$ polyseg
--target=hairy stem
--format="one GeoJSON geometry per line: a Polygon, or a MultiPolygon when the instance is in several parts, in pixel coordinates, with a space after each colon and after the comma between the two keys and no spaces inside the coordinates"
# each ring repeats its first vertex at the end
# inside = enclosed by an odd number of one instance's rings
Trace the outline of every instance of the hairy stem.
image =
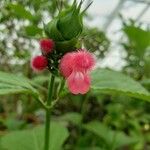
{"type": "MultiPolygon", "coordinates": [[[[50,142],[50,128],[51,114],[52,108],[48,109],[46,111],[46,116],[45,131],[45,141],[44,150],[49,150],[50,142]]],[[[55,77],[54,75],[51,75],[51,79],[49,83],[48,91],[47,106],[49,107],[50,106],[52,102],[53,90],[54,85],[55,77]]]]}

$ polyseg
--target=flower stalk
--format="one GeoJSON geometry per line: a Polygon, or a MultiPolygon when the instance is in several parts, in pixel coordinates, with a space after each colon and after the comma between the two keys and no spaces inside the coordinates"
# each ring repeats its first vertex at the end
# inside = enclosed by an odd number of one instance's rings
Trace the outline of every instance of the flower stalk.
{"type": "Polygon", "coordinates": [[[55,80],[55,76],[53,75],[51,75],[51,79],[49,83],[48,92],[47,104],[46,104],[49,109],[46,109],[46,116],[45,131],[45,141],[44,150],[49,150],[50,142],[50,125],[51,117],[52,107],[50,107],[52,102],[53,93],[53,89],[55,80]]]}

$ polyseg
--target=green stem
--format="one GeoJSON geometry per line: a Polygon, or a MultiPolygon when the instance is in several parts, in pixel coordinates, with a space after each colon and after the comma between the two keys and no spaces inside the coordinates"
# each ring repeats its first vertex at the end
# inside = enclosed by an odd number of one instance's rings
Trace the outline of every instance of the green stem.
{"type": "Polygon", "coordinates": [[[82,97],[83,99],[82,100],[83,102],[81,106],[81,112],[82,118],[81,125],[83,122],[83,120],[85,116],[87,109],[86,111],[86,106],[88,102],[89,95],[87,94],[82,97]]]}
{"type": "Polygon", "coordinates": [[[59,89],[58,90],[57,96],[58,98],[63,89],[65,85],[65,80],[63,79],[62,78],[59,89]]]}
{"type": "MultiPolygon", "coordinates": [[[[51,113],[52,109],[47,109],[46,112],[46,116],[45,131],[45,141],[44,150],[49,150],[50,142],[50,127],[51,113]]],[[[52,101],[52,97],[54,85],[55,76],[53,75],[51,75],[51,79],[49,83],[48,91],[47,106],[49,107],[50,106],[52,101]]]]}
{"type": "MultiPolygon", "coordinates": [[[[81,101],[83,101],[81,105],[80,113],[82,117],[82,119],[79,125],[79,136],[81,137],[82,136],[83,126],[83,120],[86,114],[86,110],[87,112],[86,107],[88,100],[89,96],[88,98],[88,94],[87,94],[83,96],[81,96],[81,101]]],[[[78,141],[77,140],[77,142],[78,142],[78,141]]]]}

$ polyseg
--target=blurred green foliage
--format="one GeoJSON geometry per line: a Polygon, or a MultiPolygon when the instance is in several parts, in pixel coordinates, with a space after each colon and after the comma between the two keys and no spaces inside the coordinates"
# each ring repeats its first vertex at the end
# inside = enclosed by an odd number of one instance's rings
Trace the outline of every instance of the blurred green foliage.
{"type": "MultiPolygon", "coordinates": [[[[74,96],[65,92],[53,111],[52,115],[53,122],[51,129],[53,133],[53,140],[51,146],[59,146],[51,149],[52,150],[62,149],[69,150],[144,150],[150,150],[150,105],[148,101],[150,100],[149,94],[150,86],[150,31],[145,29],[133,22],[128,23],[124,22],[122,29],[123,36],[126,40],[120,43],[127,55],[126,59],[127,65],[121,69],[121,73],[112,70],[104,69],[98,69],[92,73],[93,80],[92,89],[87,95],[81,96],[82,95],[74,96]]],[[[44,122],[44,113],[35,99],[39,96],[45,99],[46,95],[47,83],[49,76],[48,71],[42,74],[36,75],[30,70],[30,58],[32,54],[37,51],[37,43],[40,38],[45,37],[43,30],[43,24],[49,22],[53,16],[57,14],[62,5],[57,5],[57,1],[53,0],[0,0],[0,7],[0,66],[1,70],[0,75],[0,93],[1,97],[0,106],[0,133],[1,137],[0,142],[0,149],[16,150],[31,149],[36,149],[36,146],[42,148],[42,128],[41,126],[44,122]],[[40,127],[32,128],[39,125],[40,127]],[[23,95],[19,93],[27,93],[23,95]],[[10,96],[11,93],[15,95],[10,96]],[[7,135],[5,132],[9,132],[7,135]],[[21,139],[21,142],[17,142],[21,139]]],[[[109,53],[109,46],[111,43],[103,31],[96,28],[86,27],[82,35],[81,41],[86,48],[95,53],[98,59],[106,58],[106,53],[109,53]]],[[[69,1],[65,0],[64,7],[68,7],[69,1]]],[[[56,87],[59,85],[56,82],[56,87]]]]}
{"type": "Polygon", "coordinates": [[[130,23],[125,23],[123,27],[123,31],[126,35],[127,37],[127,42],[126,42],[122,44],[127,53],[127,58],[126,56],[127,64],[125,67],[125,71],[126,71],[132,75],[132,76],[138,80],[142,79],[143,77],[148,78],[150,78],[150,31],[149,29],[145,30],[140,27],[140,25],[136,25],[136,23],[132,21],[128,22],[130,23]]]}

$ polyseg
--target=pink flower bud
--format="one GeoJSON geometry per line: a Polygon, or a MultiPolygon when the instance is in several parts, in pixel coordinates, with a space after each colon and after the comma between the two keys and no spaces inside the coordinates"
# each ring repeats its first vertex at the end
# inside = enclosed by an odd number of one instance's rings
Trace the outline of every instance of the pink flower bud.
{"type": "Polygon", "coordinates": [[[54,46],[54,43],[52,39],[43,39],[41,40],[40,41],[40,47],[43,53],[44,52],[46,54],[50,53],[50,51],[51,53],[54,46]]]}
{"type": "Polygon", "coordinates": [[[90,85],[91,81],[89,76],[88,75],[81,72],[76,72],[74,71],[67,79],[67,81],[68,87],[71,93],[76,94],[84,94],[88,92],[90,88],[90,85]]]}
{"type": "Polygon", "coordinates": [[[90,70],[94,67],[95,63],[95,60],[93,54],[84,49],[80,49],[74,56],[74,68],[75,70],[84,72],[84,71],[86,72],[90,70]]]}
{"type": "Polygon", "coordinates": [[[42,71],[47,67],[48,63],[48,61],[46,57],[42,56],[34,56],[36,57],[32,58],[31,63],[31,68],[35,71],[37,72],[42,71]]]}

